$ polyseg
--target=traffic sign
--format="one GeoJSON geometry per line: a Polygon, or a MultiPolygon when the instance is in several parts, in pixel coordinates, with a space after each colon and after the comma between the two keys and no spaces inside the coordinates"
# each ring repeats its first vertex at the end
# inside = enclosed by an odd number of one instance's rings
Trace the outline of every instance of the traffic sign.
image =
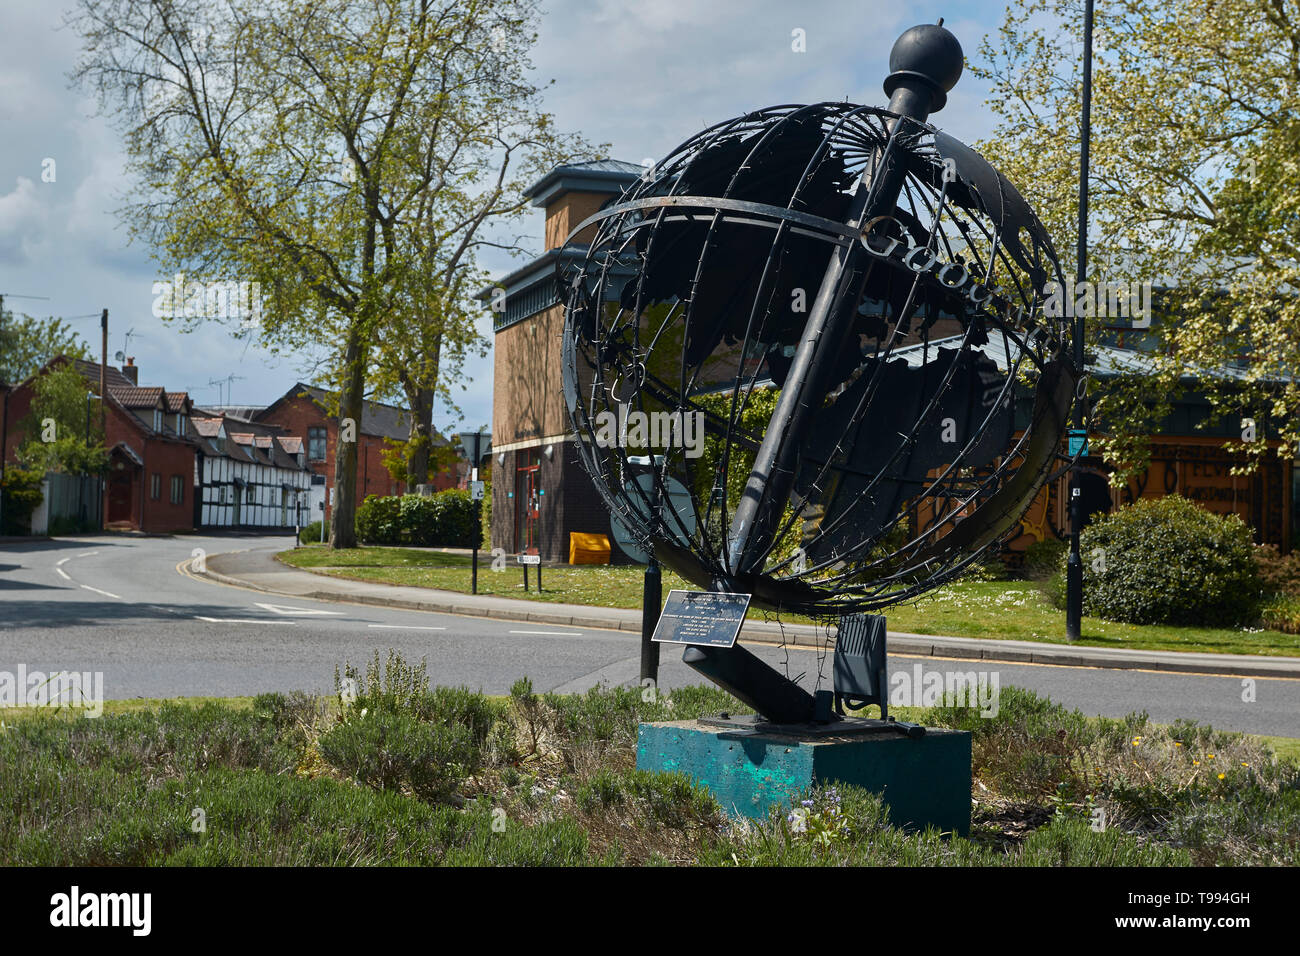
{"type": "MultiPolygon", "coordinates": [[[[696,517],[690,493],[681,482],[671,477],[665,477],[662,482],[666,500],[662,503],[665,531],[685,548],[696,530],[696,517]]],[[[643,473],[625,485],[628,496],[644,520],[648,522],[656,495],[655,475],[643,473]]],[[[648,563],[651,555],[641,548],[636,536],[614,513],[611,517],[611,535],[628,557],[640,563],[648,563]]]]}

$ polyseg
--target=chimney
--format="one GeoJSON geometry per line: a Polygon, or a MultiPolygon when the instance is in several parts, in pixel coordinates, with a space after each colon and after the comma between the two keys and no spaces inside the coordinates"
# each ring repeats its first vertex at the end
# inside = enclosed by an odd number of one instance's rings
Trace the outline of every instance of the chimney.
{"type": "Polygon", "coordinates": [[[138,368],[134,363],[134,357],[127,356],[125,365],[121,367],[122,373],[131,381],[133,385],[138,385],[138,368]]]}

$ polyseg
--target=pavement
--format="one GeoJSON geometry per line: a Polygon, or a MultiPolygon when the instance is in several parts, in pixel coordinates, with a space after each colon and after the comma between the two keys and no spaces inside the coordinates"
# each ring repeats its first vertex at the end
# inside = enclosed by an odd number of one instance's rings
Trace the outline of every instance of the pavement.
{"type": "MultiPolygon", "coordinates": [[[[535,601],[351,580],[289,567],[275,558],[273,551],[252,548],[207,556],[201,572],[190,563],[187,572],[230,586],[243,587],[291,598],[375,606],[521,622],[625,631],[641,633],[641,611],[535,601]]],[[[1300,678],[1300,657],[1286,657],[1120,649],[1009,640],[924,635],[889,631],[888,651],[899,655],[953,659],[1253,677],[1300,678]]],[[[828,628],[810,625],[747,621],[741,633],[747,643],[756,641],[819,648],[828,642],[828,628]]]]}

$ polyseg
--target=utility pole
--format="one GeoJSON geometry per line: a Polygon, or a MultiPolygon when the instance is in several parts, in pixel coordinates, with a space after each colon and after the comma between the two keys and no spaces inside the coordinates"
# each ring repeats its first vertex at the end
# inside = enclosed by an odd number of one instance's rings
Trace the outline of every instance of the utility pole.
{"type": "MultiPolygon", "coordinates": [[[[103,308],[101,315],[101,360],[99,397],[100,401],[101,438],[107,450],[108,444],[108,439],[106,427],[106,411],[107,401],[106,378],[108,335],[108,308],[103,308]]],[[[100,517],[99,530],[103,530],[105,525],[107,504],[107,481],[101,472],[99,492],[100,517]]],[[[142,474],[142,486],[144,480],[142,474]]]]}
{"type": "Polygon", "coordinates": [[[108,308],[103,308],[101,315],[101,366],[100,373],[101,419],[101,432],[104,436],[105,443],[107,443],[106,426],[106,407],[103,398],[106,394],[106,378],[108,331],[108,308]]]}
{"type": "MultiPolygon", "coordinates": [[[[1077,253],[1075,293],[1082,288],[1087,276],[1088,186],[1089,177],[1094,0],[1085,0],[1084,42],[1077,253]]],[[[1076,465],[1069,483],[1070,548],[1067,563],[1066,583],[1067,587],[1066,633],[1068,642],[1076,642],[1081,636],[1083,589],[1080,541],[1083,519],[1081,494],[1076,465]]],[[[1075,396],[1073,432],[1078,438],[1080,456],[1087,439],[1085,428],[1083,382],[1085,317],[1076,313],[1073,330],[1073,360],[1080,373],[1080,386],[1075,396]]],[[[1086,310],[1074,309],[1078,313],[1086,310]]]]}

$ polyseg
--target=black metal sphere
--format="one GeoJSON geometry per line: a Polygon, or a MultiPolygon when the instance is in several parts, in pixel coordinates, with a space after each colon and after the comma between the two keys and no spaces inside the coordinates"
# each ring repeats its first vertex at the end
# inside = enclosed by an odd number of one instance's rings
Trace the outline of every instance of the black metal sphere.
{"type": "Polygon", "coordinates": [[[941,109],[946,101],[946,93],[956,85],[963,71],[964,57],[960,43],[952,33],[940,25],[922,24],[910,28],[899,37],[892,48],[889,62],[890,74],[884,82],[885,93],[892,96],[896,88],[908,78],[919,79],[929,88],[934,99],[931,112],[941,109]]]}
{"type": "MultiPolygon", "coordinates": [[[[1048,235],[1016,189],[976,152],[924,123],[900,123],[886,110],[845,102],[763,109],[719,124],[684,142],[613,203],[580,226],[559,258],[566,311],[563,368],[566,401],[583,463],[611,511],[668,566],[705,589],[746,590],[758,606],[825,615],[882,608],[940,585],[1012,530],[1056,464],[1067,412],[1079,378],[1070,361],[1068,321],[1044,314],[1045,284],[1062,278],[1048,235]],[[753,495],[755,455],[772,432],[772,408],[788,387],[814,406],[812,426],[794,435],[773,508],[781,521],[755,545],[740,502],[753,495]],[[796,356],[817,338],[806,333],[830,263],[846,254],[857,264],[846,275],[840,337],[824,350],[817,394],[799,392],[796,356]],[[887,212],[858,227],[848,223],[860,190],[883,191],[889,175],[887,212]],[[672,440],[670,422],[700,421],[699,443],[672,440]],[[696,521],[682,522],[668,488],[686,489],[696,521]],[[628,428],[633,412],[651,424],[648,432],[628,428]],[[743,539],[749,549],[739,562],[732,545],[743,539]]],[[[934,26],[911,30],[894,50],[897,65],[926,68],[939,84],[954,82],[961,60],[934,26]]]]}

